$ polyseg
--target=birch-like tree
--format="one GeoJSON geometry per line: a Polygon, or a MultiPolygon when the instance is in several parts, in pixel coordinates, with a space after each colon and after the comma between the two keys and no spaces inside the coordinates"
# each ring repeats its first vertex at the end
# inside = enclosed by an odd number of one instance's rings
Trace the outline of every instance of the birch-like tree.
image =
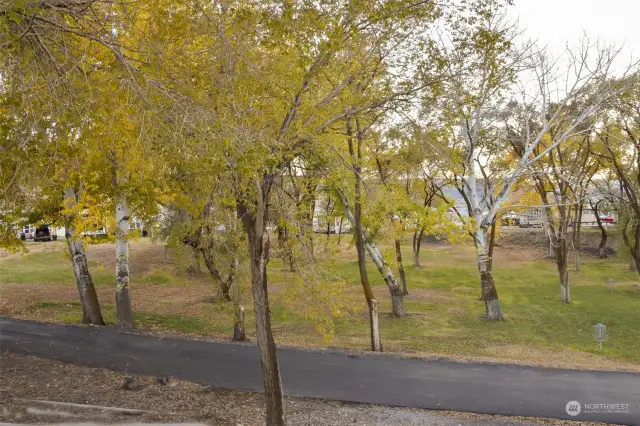
{"type": "MultiPolygon", "coordinates": [[[[561,291],[561,301],[571,303],[569,285],[569,251],[572,246],[575,252],[575,266],[579,269],[579,253],[580,225],[583,207],[587,202],[586,194],[590,180],[597,171],[599,163],[596,157],[591,154],[592,138],[589,122],[576,129],[576,134],[554,148],[544,157],[531,166],[533,183],[543,203],[540,208],[544,209],[546,217],[544,224],[552,246],[558,271],[561,291]],[[572,236],[568,233],[572,230],[572,236]]],[[[557,132],[562,132],[562,126],[548,130],[552,141],[557,132]]],[[[514,149],[518,156],[522,154],[523,145],[515,142],[514,149]]],[[[533,155],[546,147],[544,143],[536,150],[533,155]]]]}
{"type": "MultiPolygon", "coordinates": [[[[588,186],[600,166],[600,159],[594,155],[594,135],[601,123],[599,119],[608,104],[625,90],[625,83],[613,83],[609,81],[619,50],[612,47],[603,47],[584,39],[577,48],[567,50],[565,57],[552,62],[547,55],[539,53],[535,55],[535,74],[540,96],[526,103],[525,112],[513,122],[519,125],[516,137],[508,136],[509,141],[521,162],[526,161],[537,191],[543,203],[551,245],[554,249],[560,279],[561,301],[571,303],[568,270],[568,251],[572,244],[576,254],[576,271],[579,267],[580,229],[581,217],[587,194],[588,186]],[[536,135],[537,143],[531,144],[532,134],[536,135]],[[569,238],[568,231],[573,227],[573,236],[569,238]]],[[[624,67],[622,73],[632,72],[632,67],[624,67]]],[[[506,127],[511,128],[508,121],[506,127]]]]}
{"type": "Polygon", "coordinates": [[[616,88],[604,83],[611,70],[617,51],[613,49],[602,49],[585,41],[576,51],[568,51],[563,58],[552,61],[544,51],[538,50],[531,44],[519,45],[516,40],[519,34],[517,27],[508,22],[504,14],[490,10],[479,12],[480,19],[461,34],[453,36],[454,58],[450,83],[445,110],[451,125],[450,139],[451,155],[457,163],[449,170],[466,204],[473,231],[473,236],[481,282],[481,299],[485,302],[487,319],[500,321],[503,317],[494,280],[489,250],[489,231],[517,181],[527,173],[535,170],[535,164],[570,139],[585,132],[595,121],[588,122],[602,107],[604,102],[616,93],[616,88]],[[515,101],[521,96],[525,105],[524,114],[519,120],[518,160],[509,164],[507,152],[514,141],[506,132],[507,125],[503,124],[503,111],[507,105],[515,101]],[[560,131],[551,132],[560,126],[560,131]]]}
{"type": "Polygon", "coordinates": [[[640,265],[640,84],[639,76],[637,72],[622,78],[612,79],[610,84],[621,89],[619,95],[610,99],[607,107],[607,111],[603,118],[603,125],[597,130],[598,138],[602,144],[602,148],[593,151],[603,162],[603,166],[615,177],[606,185],[600,185],[600,190],[616,208],[618,215],[618,223],[617,227],[622,235],[623,242],[638,270],[640,265]]]}
{"type": "MultiPolygon", "coordinates": [[[[141,68],[151,64],[143,59],[149,46],[144,47],[140,35],[148,28],[138,12],[148,3],[141,2],[129,7],[106,1],[89,1],[62,0],[29,2],[11,1],[0,4],[1,60],[3,64],[1,89],[22,90],[26,116],[37,122],[39,115],[51,121],[49,132],[55,136],[54,147],[62,140],[68,149],[65,155],[45,144],[30,147],[40,153],[43,173],[61,167],[54,162],[66,155],[68,172],[40,175],[40,182],[31,181],[31,187],[19,189],[32,191],[57,185],[67,194],[66,201],[68,231],[72,259],[86,263],[82,241],[82,227],[75,223],[83,217],[85,208],[95,213],[106,205],[86,205],[97,196],[90,195],[96,185],[106,194],[114,188],[117,193],[112,212],[118,216],[116,267],[116,298],[118,325],[133,326],[133,316],[129,294],[128,251],[127,239],[130,205],[125,188],[132,186],[121,158],[112,164],[98,154],[112,142],[112,131],[125,129],[140,115],[118,120],[115,126],[98,136],[109,100],[131,106],[126,97],[119,97],[122,88],[129,96],[146,98],[146,89],[161,87],[148,75],[158,75],[152,72],[144,73],[141,68]],[[103,179],[76,174],[89,171],[103,179]],[[143,89],[141,82],[152,83],[143,89]]],[[[113,137],[117,144],[129,143],[132,139],[113,137]]],[[[88,272],[77,275],[78,285],[89,276],[88,272]]],[[[86,265],[74,264],[74,271],[87,270],[86,265]]],[[[26,169],[14,168],[16,177],[26,169]]],[[[108,154],[118,151],[112,147],[108,154]]]]}

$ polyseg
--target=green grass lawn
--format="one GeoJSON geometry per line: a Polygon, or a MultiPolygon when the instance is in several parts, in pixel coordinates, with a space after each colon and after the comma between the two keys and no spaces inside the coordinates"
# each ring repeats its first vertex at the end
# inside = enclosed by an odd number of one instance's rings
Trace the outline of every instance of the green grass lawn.
{"type": "MultiPolygon", "coordinates": [[[[47,251],[31,253],[21,257],[19,261],[14,260],[0,262],[0,282],[5,283],[38,283],[43,282],[55,284],[68,284],[74,280],[74,274],[68,259],[69,255],[61,250],[47,250],[47,251]]],[[[97,266],[96,262],[89,262],[94,282],[97,286],[110,284],[110,271],[100,270],[97,266]]]]}
{"type": "MultiPolygon", "coordinates": [[[[426,250],[422,262],[423,268],[406,267],[410,293],[419,293],[421,289],[430,290],[422,300],[414,300],[409,296],[405,304],[413,315],[406,319],[399,319],[383,316],[381,326],[383,341],[388,349],[423,351],[446,354],[477,355],[494,354],[496,349],[504,345],[514,345],[555,350],[571,349],[640,364],[640,288],[636,274],[627,271],[627,263],[617,259],[583,259],[581,271],[570,275],[572,304],[568,305],[560,302],[560,291],[554,263],[546,260],[501,266],[498,261],[494,266],[496,283],[505,317],[505,322],[488,322],[479,318],[484,310],[483,304],[477,300],[479,292],[477,269],[473,264],[457,264],[429,266],[429,261],[451,256],[456,249],[439,250],[426,250]],[[592,326],[599,322],[607,325],[609,337],[602,354],[593,338],[592,326]],[[614,278],[616,284],[613,292],[608,291],[607,278],[614,278]]],[[[367,331],[366,325],[341,320],[337,340],[347,336],[354,338],[367,331]]],[[[357,264],[351,262],[343,264],[343,269],[348,276],[357,277],[357,264]]],[[[369,274],[376,286],[384,285],[375,270],[370,266],[369,274]]],[[[389,312],[391,303],[383,303],[382,311],[389,312]]]]}
{"type": "MultiPolygon", "coordinates": [[[[629,272],[625,259],[583,259],[580,273],[570,272],[572,304],[560,303],[560,291],[554,262],[548,260],[499,262],[499,255],[494,262],[495,278],[505,317],[504,322],[487,322],[480,317],[485,307],[479,300],[479,277],[471,254],[460,248],[427,246],[422,249],[422,268],[405,265],[410,294],[405,301],[410,317],[400,319],[390,317],[391,304],[384,283],[373,264],[368,264],[369,276],[380,304],[382,338],[385,350],[452,357],[473,357],[541,363],[549,356],[549,364],[606,366],[609,361],[640,365],[640,283],[635,273],[629,272]],[[592,326],[599,322],[607,325],[609,336],[602,353],[594,340],[592,326]],[[607,278],[615,279],[615,289],[609,292],[607,278]]],[[[233,329],[233,309],[230,304],[202,302],[202,294],[216,294],[205,276],[195,279],[186,277],[174,268],[165,267],[132,276],[132,290],[140,327],[184,333],[191,333],[228,338],[233,329]]],[[[335,333],[329,342],[313,329],[318,322],[309,318],[304,302],[292,300],[289,285],[294,279],[292,274],[283,272],[280,259],[273,259],[270,265],[271,300],[274,330],[279,343],[315,347],[327,346],[366,350],[369,341],[367,317],[354,254],[349,252],[334,262],[331,272],[348,283],[344,297],[349,307],[343,316],[334,316],[335,333]]],[[[62,289],[71,289],[75,286],[69,260],[61,249],[28,254],[18,259],[0,260],[0,292],[21,291],[21,285],[47,285],[47,292],[37,300],[24,296],[24,311],[19,316],[44,320],[78,322],[81,308],[67,290],[66,300],[60,296],[62,289]]],[[[113,324],[114,310],[110,294],[114,282],[113,271],[92,260],[90,266],[102,300],[105,320],[113,324]]],[[[253,318],[249,305],[247,311],[247,331],[251,337],[253,330],[253,318]]],[[[405,258],[410,259],[410,246],[404,246],[405,258]]],[[[1,313],[11,314],[4,306],[1,313]]]]}

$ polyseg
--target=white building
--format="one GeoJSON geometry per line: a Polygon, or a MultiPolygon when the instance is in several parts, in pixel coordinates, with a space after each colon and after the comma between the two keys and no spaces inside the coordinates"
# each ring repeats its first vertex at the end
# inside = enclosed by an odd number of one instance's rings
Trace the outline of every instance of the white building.
{"type": "Polygon", "coordinates": [[[326,213],[327,202],[326,199],[318,198],[315,202],[314,208],[313,225],[313,233],[326,233],[335,234],[348,232],[351,228],[351,224],[347,218],[341,215],[334,216],[334,213],[342,213],[342,209],[337,208],[332,212],[326,213]]]}

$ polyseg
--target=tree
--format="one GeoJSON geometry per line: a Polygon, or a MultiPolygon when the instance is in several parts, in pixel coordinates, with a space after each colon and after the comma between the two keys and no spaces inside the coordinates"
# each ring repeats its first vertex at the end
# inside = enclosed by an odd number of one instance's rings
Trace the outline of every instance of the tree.
{"type": "Polygon", "coordinates": [[[362,279],[363,271],[366,275],[366,269],[364,255],[364,250],[366,250],[382,276],[389,290],[392,301],[392,312],[395,317],[406,317],[402,288],[398,283],[389,265],[375,243],[372,235],[375,231],[364,229],[362,222],[362,209],[363,205],[362,194],[362,177],[365,171],[363,167],[363,156],[365,133],[370,128],[362,125],[358,116],[353,121],[347,117],[347,140],[353,173],[354,183],[355,215],[352,211],[345,191],[339,188],[337,192],[345,211],[345,213],[356,233],[356,246],[359,251],[359,266],[361,273],[361,279],[367,296],[367,290],[362,279]]]}
{"type": "MultiPolygon", "coordinates": [[[[543,202],[547,217],[546,222],[550,230],[551,243],[554,248],[561,286],[561,301],[571,303],[569,288],[567,259],[568,245],[567,229],[571,220],[574,224],[574,242],[576,253],[579,248],[579,223],[588,185],[601,164],[593,154],[592,133],[598,128],[597,113],[605,109],[606,105],[623,90],[623,85],[611,84],[608,80],[614,61],[619,51],[612,47],[601,48],[585,39],[575,51],[569,50],[565,61],[568,71],[561,77],[557,76],[556,66],[544,55],[537,55],[537,81],[543,96],[540,105],[524,107],[529,111],[515,120],[520,126],[515,140],[509,136],[510,143],[521,160],[529,160],[529,169],[533,171],[535,186],[543,202]],[[555,100],[550,98],[559,77],[568,89],[555,100]],[[525,141],[532,132],[539,134],[539,141],[534,148],[527,151],[525,141]]],[[[576,256],[576,269],[579,260],[576,256]]]]}
{"type": "Polygon", "coordinates": [[[401,225],[395,227],[401,236],[405,229],[412,232],[413,267],[421,268],[420,253],[423,238],[425,234],[436,237],[444,237],[454,240],[458,230],[447,215],[450,201],[442,192],[447,183],[445,175],[439,175],[443,164],[437,153],[425,142],[437,139],[433,134],[425,134],[417,123],[410,121],[393,127],[381,138],[376,148],[376,156],[382,156],[382,160],[376,159],[377,168],[380,176],[386,176],[385,180],[392,178],[393,186],[387,188],[395,194],[393,205],[397,203],[398,217],[402,218],[401,225]]]}
{"type": "MultiPolygon", "coordinates": [[[[449,67],[452,78],[447,81],[442,120],[447,123],[448,134],[438,136],[445,141],[438,144],[445,155],[454,161],[445,168],[453,183],[464,199],[470,221],[467,225],[471,227],[481,282],[481,300],[485,302],[487,320],[502,320],[503,316],[494,281],[489,250],[490,242],[489,231],[492,227],[499,209],[506,200],[514,183],[524,172],[528,164],[519,164],[507,173],[494,165],[504,150],[500,148],[499,129],[494,126],[499,106],[503,103],[507,92],[522,69],[529,52],[528,45],[520,49],[515,47],[516,28],[508,23],[503,13],[501,4],[490,4],[485,7],[479,4],[471,22],[464,18],[452,28],[454,46],[449,67]]],[[[449,49],[443,42],[442,49],[449,49]]],[[[540,140],[532,141],[535,146],[540,140]]]]}
{"type": "MultiPolygon", "coordinates": [[[[20,94],[20,102],[3,103],[6,120],[3,135],[13,140],[6,145],[9,162],[9,169],[13,168],[12,183],[15,187],[8,187],[2,205],[13,209],[8,216],[7,228],[13,233],[12,225],[18,220],[30,216],[36,221],[65,226],[67,243],[82,307],[82,322],[98,325],[104,325],[97,296],[86,259],[83,233],[94,217],[88,218],[86,204],[94,199],[91,193],[96,181],[86,174],[89,167],[85,160],[91,157],[91,153],[85,150],[81,122],[59,98],[49,92],[35,93],[9,79],[4,89],[10,94],[20,94]],[[18,208],[11,207],[17,202],[21,203],[18,208]],[[29,154],[22,158],[21,153],[29,154]],[[28,164],[28,168],[20,169],[28,164]]],[[[31,81],[37,89],[42,81],[36,76],[31,81]]],[[[2,244],[12,243],[8,237],[2,244]]]]}
{"type": "MultiPolygon", "coordinates": [[[[132,107],[132,91],[144,98],[148,95],[139,83],[143,81],[158,90],[162,85],[148,76],[154,73],[142,73],[141,65],[151,65],[143,59],[148,52],[138,47],[146,24],[139,13],[145,7],[140,2],[131,8],[105,1],[61,1],[5,2],[0,7],[0,31],[2,35],[2,53],[4,86],[23,91],[23,96],[30,102],[25,109],[35,121],[39,115],[50,118],[52,128],[73,122],[75,128],[67,126],[67,135],[57,135],[68,140],[68,146],[81,145],[73,138],[87,138],[85,142],[94,142],[101,129],[102,120],[115,121],[118,129],[131,129],[127,126],[141,117],[134,115],[126,119],[112,120],[104,113],[117,111],[109,101],[115,98],[122,110],[132,107]],[[104,103],[97,103],[90,96],[95,95],[104,103]],[[118,98],[123,88],[125,93],[124,98],[118,98]],[[61,123],[66,117],[69,123],[61,123]]],[[[116,266],[116,292],[117,322],[120,326],[131,327],[134,323],[129,290],[128,245],[127,241],[131,203],[127,193],[132,181],[116,146],[109,153],[113,164],[101,160],[96,156],[76,155],[69,161],[90,160],[94,163],[78,165],[77,169],[88,170],[109,177],[107,186],[116,190],[113,209],[118,219],[116,266]]],[[[63,185],[68,194],[81,194],[85,201],[93,198],[84,196],[93,189],[82,183],[91,179],[95,185],[105,184],[97,179],[75,176],[68,187],[63,185]]],[[[51,153],[44,145],[34,147],[38,153],[51,153]]],[[[130,143],[131,139],[115,137],[115,144],[130,143]]],[[[43,158],[43,166],[49,167],[49,159],[58,156],[54,149],[54,156],[43,158]]],[[[73,241],[79,241],[79,230],[70,234],[73,241]]],[[[68,222],[76,221],[78,215],[68,216],[68,222]]],[[[80,253],[81,246],[76,245],[75,253],[80,253]]],[[[103,148],[105,143],[91,146],[103,148]]],[[[41,184],[35,181],[32,186],[36,187],[41,184]]],[[[79,262],[84,257],[75,255],[79,262]]]]}
{"type": "Polygon", "coordinates": [[[32,120],[24,114],[24,97],[21,91],[7,82],[2,82],[0,86],[0,189],[0,243],[0,247],[15,251],[24,250],[24,245],[19,239],[16,226],[26,225],[25,220],[29,213],[29,206],[35,203],[34,194],[26,189],[35,185],[35,174],[25,172],[29,169],[29,164],[34,158],[38,158],[38,146],[45,138],[46,129],[49,125],[48,120],[32,120]]]}
{"type": "Polygon", "coordinates": [[[616,88],[603,83],[610,71],[617,52],[614,48],[601,48],[586,41],[575,51],[568,51],[564,62],[551,61],[543,51],[536,51],[531,43],[516,48],[517,28],[507,23],[499,8],[491,7],[478,11],[480,18],[454,38],[456,48],[451,66],[453,78],[447,91],[446,116],[451,126],[449,139],[450,153],[444,154],[456,160],[450,172],[466,204],[474,234],[474,241],[481,280],[481,298],[486,304],[486,319],[497,320],[503,319],[490,261],[488,232],[511,193],[515,184],[527,172],[534,170],[538,161],[552,155],[552,151],[574,137],[586,132],[587,123],[611,96],[617,92],[616,88]],[[506,105],[515,105],[518,92],[523,98],[522,114],[516,118],[517,124],[505,122],[504,113],[506,105]],[[508,145],[516,145],[517,161],[509,161],[508,145]],[[519,127],[517,143],[506,130],[511,126],[519,127]],[[565,88],[560,94],[556,89],[559,85],[565,88]],[[583,100],[589,93],[589,101],[583,100]]]}
{"type": "Polygon", "coordinates": [[[634,262],[637,270],[640,265],[640,167],[640,155],[640,114],[638,114],[640,103],[640,88],[637,72],[624,77],[611,80],[610,84],[621,89],[619,96],[610,99],[608,106],[605,124],[598,130],[598,137],[604,147],[600,150],[594,150],[594,154],[599,156],[616,178],[619,188],[605,191],[616,205],[618,214],[618,227],[622,235],[622,239],[634,262]]]}
{"type": "Polygon", "coordinates": [[[598,254],[599,258],[604,259],[607,257],[605,249],[608,237],[607,229],[605,227],[602,220],[601,215],[606,207],[606,199],[600,199],[594,203],[592,200],[589,200],[589,204],[596,218],[596,221],[601,233],[601,238],[600,242],[598,246],[598,254]]]}
{"type": "Polygon", "coordinates": [[[230,7],[226,2],[200,8],[194,15],[186,14],[207,36],[196,36],[180,43],[186,44],[182,50],[188,56],[187,65],[175,64],[175,75],[185,82],[175,82],[175,87],[187,87],[195,106],[187,124],[194,124],[188,145],[180,143],[180,151],[196,159],[198,165],[223,178],[233,191],[235,207],[248,241],[254,310],[267,408],[267,425],[283,424],[282,390],[269,309],[267,270],[271,247],[268,231],[271,192],[280,177],[301,153],[312,151],[330,125],[382,104],[384,100],[366,100],[346,106],[338,100],[354,80],[370,70],[360,64],[369,64],[377,53],[362,47],[386,43],[391,35],[411,28],[411,23],[425,16],[435,15],[431,4],[407,4],[397,1],[383,1],[373,7],[339,2],[324,4],[270,2],[230,7]]]}
{"type": "MultiPolygon", "coordinates": [[[[569,248],[572,243],[576,252],[576,267],[578,267],[579,233],[582,209],[585,202],[587,186],[592,177],[598,169],[598,161],[591,154],[591,136],[588,132],[588,123],[583,130],[576,129],[577,135],[556,146],[548,155],[533,165],[534,170],[533,177],[536,189],[542,200],[546,216],[545,222],[554,252],[560,280],[561,290],[561,300],[566,303],[570,303],[569,279],[568,270],[568,254],[569,248]],[[573,238],[571,242],[568,232],[573,227],[573,238]]],[[[564,131],[560,128],[550,129],[550,137],[555,138],[556,133],[564,131]]],[[[521,152],[523,146],[516,144],[516,151],[521,152]]]]}
{"type": "Polygon", "coordinates": [[[87,324],[100,325],[104,325],[99,303],[97,298],[97,294],[89,271],[83,241],[79,238],[75,224],[78,214],[78,197],[80,190],[76,192],[70,187],[65,189],[65,207],[66,213],[65,234],[70,254],[81,302],[82,310],[82,323],[87,324]]]}

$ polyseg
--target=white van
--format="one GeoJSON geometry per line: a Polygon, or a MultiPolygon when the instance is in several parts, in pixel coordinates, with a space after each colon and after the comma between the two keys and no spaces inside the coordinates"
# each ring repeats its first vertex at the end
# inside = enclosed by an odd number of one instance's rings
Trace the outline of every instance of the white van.
{"type": "Polygon", "coordinates": [[[19,236],[22,241],[25,241],[29,239],[34,239],[36,229],[34,226],[30,225],[26,225],[25,227],[24,225],[20,231],[19,236]]]}

